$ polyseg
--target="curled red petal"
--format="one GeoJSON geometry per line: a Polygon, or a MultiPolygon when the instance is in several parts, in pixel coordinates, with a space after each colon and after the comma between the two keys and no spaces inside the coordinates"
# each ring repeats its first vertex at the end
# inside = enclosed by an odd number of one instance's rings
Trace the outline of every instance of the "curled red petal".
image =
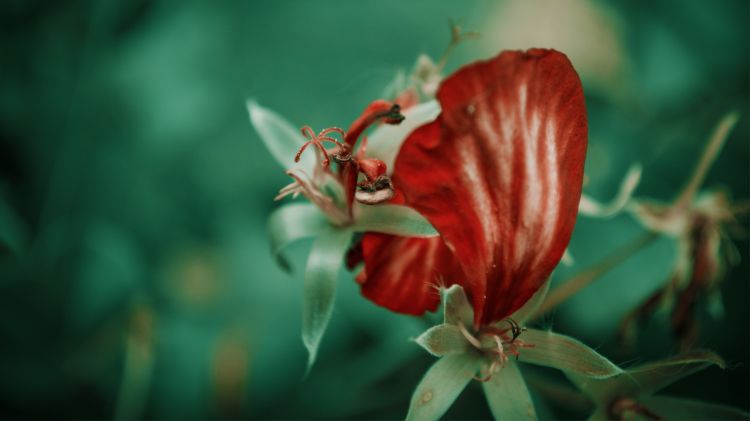
{"type": "Polygon", "coordinates": [[[587,125],[584,98],[579,77],[564,54],[551,50],[532,49],[527,52],[504,52],[493,59],[466,66],[445,80],[436,94],[443,110],[437,120],[418,129],[405,141],[394,165],[394,185],[403,192],[407,203],[425,216],[438,231],[463,268],[465,278],[462,282],[475,308],[475,325],[487,324],[505,318],[523,305],[544,282],[559,261],[568,243],[574,226],[581,190],[587,139],[587,125]]]}
{"type": "Polygon", "coordinates": [[[435,311],[440,303],[439,286],[451,286],[460,278],[462,271],[452,253],[439,237],[425,238],[408,238],[376,233],[366,233],[362,240],[365,268],[357,277],[357,282],[361,284],[361,293],[377,304],[396,312],[414,315],[420,315],[427,311],[435,311]]]}

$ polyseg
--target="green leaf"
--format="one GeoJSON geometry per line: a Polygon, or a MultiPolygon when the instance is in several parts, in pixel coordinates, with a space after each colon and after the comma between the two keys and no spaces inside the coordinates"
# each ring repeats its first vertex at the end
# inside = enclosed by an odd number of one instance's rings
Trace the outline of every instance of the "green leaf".
{"type": "Polygon", "coordinates": [[[515,321],[520,325],[522,325],[534,315],[545,299],[550,285],[550,277],[547,280],[524,305],[509,317],[515,321]]]}
{"type": "Polygon", "coordinates": [[[480,362],[479,354],[459,354],[439,358],[427,372],[415,390],[411,400],[407,420],[438,420],[450,407],[461,392],[475,375],[480,362]]]}
{"type": "Polygon", "coordinates": [[[255,100],[249,99],[246,104],[252,125],[271,154],[284,169],[299,168],[305,171],[308,175],[312,175],[312,171],[316,163],[315,154],[311,151],[301,155],[299,164],[294,162],[294,158],[297,152],[306,141],[300,130],[292,125],[284,118],[272,111],[259,105],[255,100]]]}
{"type": "Polygon", "coordinates": [[[415,342],[421,346],[431,354],[439,357],[447,355],[458,354],[467,352],[472,349],[471,345],[463,335],[457,326],[448,324],[442,324],[429,329],[416,338],[415,342]]]}
{"type": "Polygon", "coordinates": [[[683,420],[726,420],[731,419],[746,420],[750,417],[749,413],[739,409],[717,404],[678,398],[657,396],[640,399],[639,402],[656,414],[668,419],[683,420]]]}
{"type": "Polygon", "coordinates": [[[621,369],[589,347],[572,338],[546,331],[529,329],[518,338],[526,343],[534,345],[534,348],[521,349],[519,360],[523,362],[555,368],[565,372],[588,377],[601,378],[611,377],[623,373],[621,369]]]}
{"type": "Polygon", "coordinates": [[[472,326],[474,314],[470,303],[462,287],[458,285],[452,285],[451,287],[442,290],[444,310],[444,323],[449,324],[457,325],[460,323],[466,326],[472,326]]]}
{"type": "Polygon", "coordinates": [[[440,106],[437,101],[432,101],[422,103],[403,111],[404,121],[397,125],[381,125],[369,138],[367,149],[367,157],[381,159],[386,165],[389,171],[392,171],[395,159],[402,144],[411,133],[417,128],[425,124],[434,120],[440,113],[440,106]]]}
{"type": "Polygon", "coordinates": [[[694,351],[677,356],[632,368],[617,376],[605,379],[593,379],[569,374],[569,379],[594,400],[598,402],[608,402],[618,396],[635,396],[652,394],[683,378],[713,365],[724,368],[724,362],[717,354],[707,351],[694,351]]]}
{"type": "Polygon", "coordinates": [[[725,361],[718,355],[709,351],[694,351],[657,362],[643,365],[636,368],[627,370],[627,376],[622,376],[624,381],[628,381],[629,384],[638,386],[641,393],[650,394],[662,389],[683,378],[713,365],[725,368],[725,361]]]}
{"type": "Polygon", "coordinates": [[[516,363],[509,361],[507,365],[498,372],[493,375],[490,380],[482,384],[489,405],[494,418],[497,420],[514,420],[537,419],[533,403],[528,391],[526,384],[516,363]]]}
{"type": "Polygon", "coordinates": [[[377,232],[408,237],[431,237],[439,235],[433,227],[424,217],[415,210],[407,206],[389,204],[371,205],[358,205],[355,211],[355,222],[352,229],[359,232],[377,232]]]}
{"type": "Polygon", "coordinates": [[[331,316],[336,288],[338,273],[342,265],[344,256],[353,234],[350,230],[342,230],[331,227],[322,232],[314,243],[307,262],[303,288],[303,300],[302,339],[309,353],[307,370],[311,368],[315,360],[320,342],[331,316]]]}
{"type": "Polygon", "coordinates": [[[281,268],[287,271],[291,269],[290,265],[284,257],[282,253],[283,248],[295,241],[305,238],[314,237],[320,234],[331,225],[325,216],[317,207],[310,203],[293,203],[281,207],[275,210],[269,218],[268,225],[272,254],[281,268]]]}

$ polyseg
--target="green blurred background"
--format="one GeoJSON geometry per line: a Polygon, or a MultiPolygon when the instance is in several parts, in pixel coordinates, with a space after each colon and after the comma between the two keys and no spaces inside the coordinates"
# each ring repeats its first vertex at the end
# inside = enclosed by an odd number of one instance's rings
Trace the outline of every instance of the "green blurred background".
{"type": "MultiPolygon", "coordinates": [[[[321,1],[1,1],[0,8],[0,418],[402,418],[412,391],[432,358],[408,340],[427,327],[430,319],[394,315],[361,298],[350,274],[342,274],[334,316],[312,374],[303,380],[306,357],[299,335],[301,270],[310,243],[295,244],[290,251],[296,271],[290,277],[274,266],[268,250],[265,223],[277,191],[288,182],[249,124],[244,104],[250,96],[299,125],[346,126],[370,100],[380,96],[398,70],[409,70],[419,52],[438,57],[449,41],[449,18],[483,34],[481,39],[461,45],[449,61],[448,70],[507,48],[556,47],[569,55],[584,81],[591,127],[586,192],[608,200],[631,162],[643,162],[645,175],[636,195],[669,200],[688,176],[714,123],[731,108],[743,114],[706,183],[728,187],[735,198],[748,198],[748,31],[749,3],[744,0],[715,2],[685,1],[464,1],[367,2],[321,1]]],[[[619,318],[667,279],[675,243],[663,238],[546,317],[543,324],[581,339],[618,363],[632,363],[673,354],[678,349],[662,319],[649,324],[635,354],[623,351],[614,340],[619,318]]],[[[709,369],[672,386],[668,392],[748,408],[748,240],[738,238],[743,260],[725,279],[726,318],[716,321],[703,312],[700,345],[717,351],[730,362],[730,370],[709,369]]],[[[628,215],[609,220],[580,219],[570,248],[577,264],[557,271],[556,282],[583,269],[644,232],[628,215]]],[[[450,418],[489,417],[479,386],[471,385],[448,414],[450,418]]],[[[560,410],[536,394],[544,417],[583,416],[560,410]]]]}

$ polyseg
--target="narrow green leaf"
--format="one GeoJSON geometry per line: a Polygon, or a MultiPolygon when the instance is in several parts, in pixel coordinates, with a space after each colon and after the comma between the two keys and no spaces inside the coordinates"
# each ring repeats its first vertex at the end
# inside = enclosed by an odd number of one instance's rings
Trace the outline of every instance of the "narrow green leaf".
{"type": "Polygon", "coordinates": [[[654,396],[640,399],[639,402],[656,414],[668,419],[681,420],[729,420],[733,419],[742,420],[746,420],[750,418],[750,413],[744,411],[739,409],[722,405],[686,399],[670,397],[654,396]]]}
{"type": "Polygon", "coordinates": [[[521,335],[519,339],[535,347],[520,350],[520,361],[533,364],[555,368],[565,372],[588,377],[603,378],[614,376],[623,373],[621,369],[589,347],[572,338],[546,331],[530,329],[521,335]]]}
{"type": "Polygon", "coordinates": [[[460,322],[465,326],[472,326],[474,314],[470,303],[462,287],[458,285],[452,285],[451,287],[442,290],[444,310],[444,322],[448,324],[458,325],[460,322]]]}
{"type": "Polygon", "coordinates": [[[522,325],[534,315],[545,299],[550,285],[550,279],[549,277],[542,287],[538,289],[532,297],[518,310],[509,317],[521,325],[522,325]]]}
{"type": "Polygon", "coordinates": [[[479,355],[467,353],[443,357],[436,361],[427,372],[415,390],[411,400],[407,420],[438,420],[450,407],[461,392],[475,375],[480,362],[479,355]]]}
{"type": "Polygon", "coordinates": [[[284,257],[282,253],[283,248],[295,241],[305,238],[313,237],[318,235],[330,226],[326,217],[321,213],[317,207],[310,203],[293,203],[278,208],[269,216],[268,226],[270,242],[272,254],[281,268],[287,271],[291,269],[290,265],[284,257]]]}
{"type": "Polygon", "coordinates": [[[433,227],[424,217],[415,210],[407,206],[389,204],[372,205],[360,205],[356,207],[355,222],[352,229],[359,232],[377,232],[401,236],[412,237],[431,237],[439,235],[433,227]]]}
{"type": "Polygon", "coordinates": [[[572,382],[593,399],[598,402],[608,402],[618,396],[632,396],[652,394],[683,378],[713,365],[724,368],[724,361],[715,353],[708,351],[693,351],[667,359],[646,364],[630,369],[615,377],[604,379],[595,379],[572,375],[568,376],[572,382]]]}
{"type": "Polygon", "coordinates": [[[489,405],[494,418],[497,420],[516,420],[537,419],[533,403],[520,370],[515,362],[509,361],[507,365],[498,372],[493,375],[491,379],[482,384],[489,405]]]}
{"type": "Polygon", "coordinates": [[[434,326],[423,333],[414,341],[421,346],[431,354],[439,357],[447,355],[458,354],[467,352],[471,349],[471,345],[463,335],[457,326],[448,324],[443,324],[434,326]]]}
{"type": "Polygon", "coordinates": [[[309,353],[308,366],[308,372],[314,363],[319,345],[328,323],[332,312],[338,274],[342,265],[343,259],[352,237],[352,232],[348,230],[342,230],[331,227],[322,232],[314,243],[308,258],[303,288],[303,300],[302,339],[309,353]]]}
{"type": "Polygon", "coordinates": [[[311,176],[315,163],[315,154],[311,151],[302,155],[299,163],[294,163],[294,157],[306,140],[299,130],[278,114],[261,106],[255,100],[251,99],[246,103],[251,123],[271,154],[284,169],[301,168],[311,176]]]}
{"type": "Polygon", "coordinates": [[[437,101],[434,100],[414,106],[403,111],[404,121],[398,125],[381,125],[369,138],[367,149],[367,153],[368,157],[381,159],[392,172],[395,159],[402,144],[409,134],[419,127],[434,120],[440,112],[440,107],[437,101]]]}
{"type": "Polygon", "coordinates": [[[622,380],[627,380],[630,384],[637,385],[642,394],[650,394],[662,389],[679,380],[713,365],[719,366],[721,368],[725,367],[724,360],[718,355],[709,351],[694,351],[664,360],[648,364],[632,369],[627,370],[627,379],[624,375],[622,380]]]}

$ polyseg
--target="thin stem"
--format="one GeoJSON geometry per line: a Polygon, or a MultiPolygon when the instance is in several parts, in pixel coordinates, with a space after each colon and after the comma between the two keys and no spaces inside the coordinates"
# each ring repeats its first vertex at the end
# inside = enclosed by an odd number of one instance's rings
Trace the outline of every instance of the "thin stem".
{"type": "Polygon", "coordinates": [[[436,66],[439,72],[442,72],[452,52],[459,44],[465,40],[479,38],[479,33],[475,32],[462,32],[461,27],[457,23],[450,20],[449,22],[451,33],[451,41],[441,56],[436,66]]]}
{"type": "Polygon", "coordinates": [[[552,290],[534,315],[531,319],[533,320],[545,314],[555,308],[563,302],[583,289],[612,269],[632,256],[658,238],[657,234],[650,232],[616,250],[597,264],[590,268],[583,271],[564,282],[558,287],[552,290]]]}
{"type": "Polygon", "coordinates": [[[712,133],[701,157],[690,179],[678,197],[675,202],[675,208],[684,208],[691,202],[695,194],[703,183],[708,171],[720,152],[730,132],[737,122],[740,115],[738,111],[732,111],[724,116],[719,122],[712,133]]]}

